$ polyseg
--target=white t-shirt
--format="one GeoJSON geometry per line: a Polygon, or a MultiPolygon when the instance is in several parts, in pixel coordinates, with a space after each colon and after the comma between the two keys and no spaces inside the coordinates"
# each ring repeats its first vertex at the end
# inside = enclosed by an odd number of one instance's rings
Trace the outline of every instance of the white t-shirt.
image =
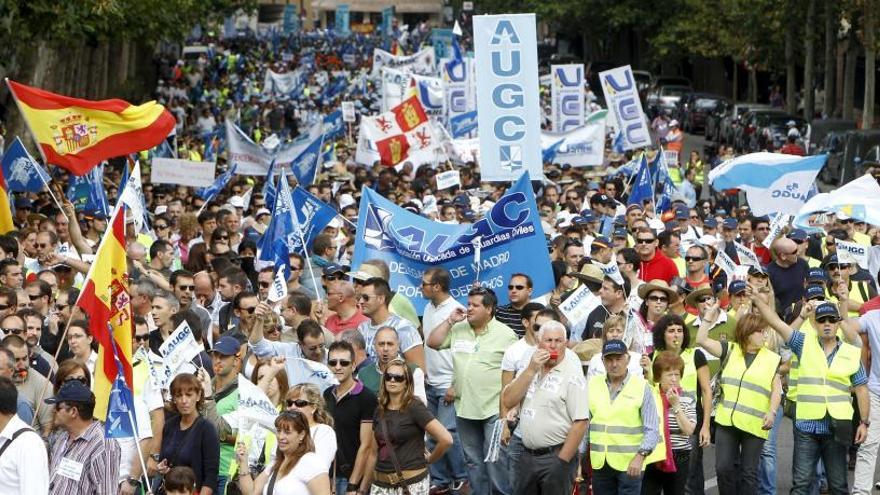
{"type": "Polygon", "coordinates": [[[324,473],[329,470],[335,457],[337,449],[337,441],[335,431],[330,426],[323,424],[319,424],[309,429],[315,446],[315,453],[324,465],[324,473]]]}
{"type": "Polygon", "coordinates": [[[514,377],[518,376],[528,365],[535,351],[536,347],[526,342],[525,338],[522,338],[507,349],[503,356],[501,366],[502,371],[510,371],[514,372],[514,377]]]}
{"type": "MultiPolygon", "coordinates": [[[[277,479],[275,483],[272,495],[298,495],[309,494],[307,484],[319,475],[328,473],[328,468],[324,461],[315,453],[307,452],[299,461],[287,476],[277,479]]],[[[263,488],[263,495],[269,495],[269,480],[263,488]]],[[[271,480],[271,467],[267,467],[267,471],[271,480]]]]}
{"type": "MultiPolygon", "coordinates": [[[[425,361],[427,373],[426,381],[428,385],[447,390],[452,384],[453,378],[453,365],[451,348],[439,351],[425,345],[425,361]]],[[[460,303],[450,296],[446,301],[437,306],[429,302],[425,307],[422,326],[425,341],[427,341],[432,331],[453,313],[456,308],[464,308],[460,303]]]]}
{"type": "MultiPolygon", "coordinates": [[[[860,328],[859,333],[867,333],[869,344],[871,349],[880,349],[880,310],[872,310],[859,317],[860,328]]],[[[880,395],[880,352],[871,352],[871,363],[868,384],[869,391],[874,394],[880,395]]]]}
{"type": "MultiPolygon", "coordinates": [[[[21,434],[0,458],[0,493],[7,494],[29,494],[48,493],[49,487],[49,477],[48,458],[46,446],[37,433],[26,432],[21,434]]],[[[7,443],[15,432],[29,426],[16,416],[12,417],[0,434],[0,446],[7,443]]]]}
{"type": "MultiPolygon", "coordinates": [[[[601,353],[598,353],[591,358],[588,367],[587,378],[600,374],[607,374],[604,365],[601,353]]],[[[630,358],[627,369],[629,374],[634,375],[643,376],[643,371],[640,365],[641,354],[633,351],[629,351],[630,358]]]]}

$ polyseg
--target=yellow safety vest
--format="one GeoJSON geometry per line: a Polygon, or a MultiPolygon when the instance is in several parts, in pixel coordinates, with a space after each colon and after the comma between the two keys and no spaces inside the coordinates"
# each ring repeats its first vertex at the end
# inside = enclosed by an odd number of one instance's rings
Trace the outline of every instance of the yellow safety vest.
{"type": "MultiPolygon", "coordinates": [[[[864,304],[871,297],[866,282],[860,281],[854,281],[850,280],[849,285],[850,285],[849,294],[848,296],[850,301],[860,304],[864,304]]],[[[848,316],[852,318],[858,318],[859,314],[858,311],[848,311],[848,316]]],[[[830,288],[829,291],[829,300],[838,301],[837,297],[830,293],[830,288]]]]}
{"type": "Polygon", "coordinates": [[[769,411],[773,379],[781,359],[778,354],[766,348],[761,348],[751,365],[746,367],[745,358],[741,349],[736,343],[731,342],[728,345],[729,359],[721,374],[721,382],[723,398],[716,411],[715,419],[718,424],[735,427],[763,439],[768,438],[768,431],[762,428],[764,415],[769,411]]]}
{"type": "Polygon", "coordinates": [[[676,187],[680,186],[682,182],[682,174],[680,168],[676,166],[669,166],[668,169],[668,174],[670,178],[673,182],[676,187]]]}
{"type": "Polygon", "coordinates": [[[851,420],[854,411],[850,396],[851,376],[859,370],[861,354],[860,349],[845,342],[841,343],[829,367],[827,358],[817,338],[809,335],[805,339],[802,354],[804,365],[798,381],[796,420],[815,420],[822,419],[828,414],[833,418],[841,420],[851,420]]]}
{"type": "MultiPolygon", "coordinates": [[[[680,353],[680,356],[684,362],[684,372],[681,378],[681,386],[684,392],[684,395],[696,400],[697,384],[697,372],[694,361],[695,348],[687,348],[680,353]]],[[[654,356],[655,361],[659,353],[655,351],[654,356]]],[[[660,377],[654,377],[655,381],[660,377]]]]}
{"type": "MultiPolygon", "coordinates": [[[[589,428],[590,436],[590,456],[593,469],[601,469],[606,463],[615,470],[623,472],[627,470],[630,463],[638,452],[642,441],[644,428],[641,416],[641,407],[644,397],[646,382],[641,376],[630,376],[614,400],[611,400],[605,374],[592,376],[588,385],[591,417],[589,428]]],[[[665,460],[666,451],[661,430],[661,440],[653,451],[645,460],[643,467],[650,463],[665,460]]],[[[657,408],[658,416],[662,413],[662,402],[657,408]]],[[[655,392],[655,402],[659,399],[655,392]]]]}
{"type": "Polygon", "coordinates": [[[702,161],[698,161],[694,163],[688,163],[687,170],[694,169],[696,170],[694,182],[695,185],[703,185],[705,178],[705,167],[702,161]]]}

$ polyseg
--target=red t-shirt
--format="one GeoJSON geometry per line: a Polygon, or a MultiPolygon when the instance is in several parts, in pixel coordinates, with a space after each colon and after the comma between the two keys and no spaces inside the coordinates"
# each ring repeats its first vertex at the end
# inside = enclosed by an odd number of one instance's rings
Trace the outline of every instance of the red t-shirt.
{"type": "Polygon", "coordinates": [[[369,320],[369,318],[362,314],[361,310],[357,310],[348,320],[341,320],[338,314],[332,314],[327,319],[325,325],[328,330],[335,335],[337,335],[346,330],[355,329],[363,322],[369,320]]]}
{"type": "Polygon", "coordinates": [[[859,315],[863,315],[867,312],[880,309],[880,296],[867,300],[862,306],[859,311],[859,315]]]}
{"type": "Polygon", "coordinates": [[[663,254],[658,248],[653,258],[649,261],[642,261],[640,265],[639,278],[645,281],[649,281],[659,279],[671,284],[672,279],[679,275],[678,270],[674,262],[663,254]]]}

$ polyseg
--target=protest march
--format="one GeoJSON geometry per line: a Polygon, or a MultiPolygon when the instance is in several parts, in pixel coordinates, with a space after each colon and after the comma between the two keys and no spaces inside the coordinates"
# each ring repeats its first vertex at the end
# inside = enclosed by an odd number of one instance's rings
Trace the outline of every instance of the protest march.
{"type": "Polygon", "coordinates": [[[155,88],[140,99],[88,99],[9,72],[0,117],[22,123],[19,134],[0,134],[0,494],[247,495],[470,495],[871,493],[876,487],[880,421],[880,346],[880,152],[851,156],[852,142],[867,150],[873,115],[826,133],[831,116],[786,113],[778,87],[748,104],[652,76],[647,84],[638,65],[560,61],[540,54],[548,35],[536,13],[492,13],[406,25],[394,6],[381,9],[381,24],[353,30],[354,4],[336,6],[331,27],[307,29],[289,8],[277,24],[199,26],[184,46],[165,46],[155,54],[155,88]]]}

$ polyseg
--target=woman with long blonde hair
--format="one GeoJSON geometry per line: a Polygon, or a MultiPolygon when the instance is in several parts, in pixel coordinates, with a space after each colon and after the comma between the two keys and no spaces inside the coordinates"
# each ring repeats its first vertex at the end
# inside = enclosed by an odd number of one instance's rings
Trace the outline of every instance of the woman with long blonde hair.
{"type": "Polygon", "coordinates": [[[414,395],[413,374],[403,359],[398,358],[389,362],[382,377],[376,409],[373,420],[373,437],[365,471],[368,481],[372,481],[371,495],[427,495],[429,491],[429,479],[427,465],[439,460],[452,443],[452,436],[443,426],[414,395]],[[429,454],[426,449],[425,436],[426,431],[436,441],[436,447],[429,454]]]}
{"type": "MultiPolygon", "coordinates": [[[[331,492],[329,476],[324,461],[315,454],[315,448],[306,416],[302,412],[289,410],[281,413],[275,420],[278,440],[278,446],[274,462],[255,478],[245,469],[238,479],[239,487],[244,495],[299,495],[303,494],[314,495],[329,495],[331,492]]],[[[241,465],[248,465],[248,450],[244,443],[239,443],[236,451],[238,460],[241,465]]]]}
{"type": "Polygon", "coordinates": [[[286,395],[286,402],[287,410],[301,412],[308,421],[311,435],[315,445],[315,452],[325,463],[329,470],[335,457],[337,446],[336,434],[333,428],[333,419],[326,409],[326,404],[318,387],[308,383],[296,384],[289,389],[286,395]]]}

